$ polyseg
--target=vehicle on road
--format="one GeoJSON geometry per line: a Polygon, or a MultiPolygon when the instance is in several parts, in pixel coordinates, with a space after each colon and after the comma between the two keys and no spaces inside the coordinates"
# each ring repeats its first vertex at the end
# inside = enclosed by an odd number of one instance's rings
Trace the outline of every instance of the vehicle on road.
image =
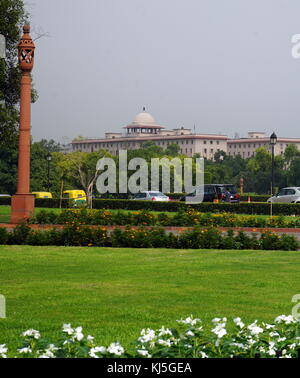
{"type": "Polygon", "coordinates": [[[52,200],[53,196],[52,198],[52,193],[48,192],[32,192],[32,193],[35,197],[37,199],[51,198],[52,200]]]}
{"type": "Polygon", "coordinates": [[[286,187],[286,188],[279,189],[281,190],[274,196],[270,197],[267,201],[267,202],[278,203],[300,203],[300,187],[286,187]]]}
{"type": "Polygon", "coordinates": [[[134,196],[133,200],[144,200],[161,201],[168,201],[170,200],[168,196],[167,196],[161,192],[157,191],[141,191],[143,192],[136,193],[134,196]]]}
{"type": "Polygon", "coordinates": [[[87,199],[85,191],[81,190],[67,190],[63,192],[63,198],[65,199],[69,199],[72,203],[73,201],[74,206],[82,205],[86,204],[87,199]]]}
{"type": "MultiPolygon", "coordinates": [[[[213,202],[216,200],[223,202],[237,203],[240,202],[240,195],[237,191],[235,186],[232,184],[205,184],[204,187],[204,191],[203,202],[213,202]]],[[[194,192],[185,196],[180,199],[180,201],[185,201],[187,196],[188,197],[192,197],[196,196],[197,192],[197,190],[194,191],[194,192]]]]}

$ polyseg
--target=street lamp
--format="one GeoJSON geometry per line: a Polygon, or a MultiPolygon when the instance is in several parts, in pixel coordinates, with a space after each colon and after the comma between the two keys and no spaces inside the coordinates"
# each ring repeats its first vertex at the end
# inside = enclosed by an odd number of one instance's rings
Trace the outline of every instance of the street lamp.
{"type": "Polygon", "coordinates": [[[50,192],[50,165],[52,158],[52,156],[50,152],[49,152],[46,158],[47,160],[47,170],[48,186],[48,192],[50,192]]]}
{"type": "Polygon", "coordinates": [[[271,183],[271,196],[273,196],[274,192],[274,158],[274,149],[277,142],[277,137],[274,131],[270,137],[270,142],[272,153],[272,166],[271,183]]]}

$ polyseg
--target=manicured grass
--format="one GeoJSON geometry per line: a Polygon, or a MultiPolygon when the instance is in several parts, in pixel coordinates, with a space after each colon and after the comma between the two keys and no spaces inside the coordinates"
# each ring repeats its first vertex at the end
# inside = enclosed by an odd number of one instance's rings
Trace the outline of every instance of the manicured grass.
{"type": "Polygon", "coordinates": [[[71,323],[75,326],[83,326],[85,331],[95,336],[98,344],[106,344],[117,340],[126,345],[136,338],[143,327],[173,326],[176,319],[193,314],[206,322],[217,316],[235,317],[240,316],[249,321],[255,320],[272,321],[276,315],[290,314],[293,305],[291,301],[292,296],[300,292],[300,252],[166,250],[160,249],[127,249],[17,246],[0,246],[0,294],[5,295],[7,302],[7,319],[0,319],[0,344],[6,343],[11,347],[16,347],[21,332],[29,328],[37,329],[52,338],[56,338],[63,323],[71,323]]]}

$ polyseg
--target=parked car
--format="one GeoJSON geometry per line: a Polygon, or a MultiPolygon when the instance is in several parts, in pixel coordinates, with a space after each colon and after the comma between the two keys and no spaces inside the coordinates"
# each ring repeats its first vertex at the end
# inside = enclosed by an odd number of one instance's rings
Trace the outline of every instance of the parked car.
{"type": "Polygon", "coordinates": [[[32,193],[35,197],[37,199],[51,198],[52,200],[52,193],[48,192],[32,192],[32,193]]]}
{"type": "MultiPolygon", "coordinates": [[[[235,186],[232,184],[208,184],[204,185],[204,193],[203,202],[212,202],[215,200],[219,200],[223,202],[229,202],[233,203],[236,202],[240,202],[240,196],[237,191],[235,186]]],[[[181,198],[180,201],[185,201],[187,197],[191,197],[196,196],[197,191],[196,189],[193,193],[189,194],[188,195],[181,198]]]]}
{"type": "Polygon", "coordinates": [[[163,192],[155,191],[141,191],[143,192],[136,193],[134,196],[133,200],[144,200],[161,201],[169,201],[169,197],[162,193],[163,192]]]}
{"type": "Polygon", "coordinates": [[[300,188],[298,187],[288,187],[280,189],[280,190],[275,196],[271,197],[267,200],[267,202],[278,203],[300,203],[300,188]]]}

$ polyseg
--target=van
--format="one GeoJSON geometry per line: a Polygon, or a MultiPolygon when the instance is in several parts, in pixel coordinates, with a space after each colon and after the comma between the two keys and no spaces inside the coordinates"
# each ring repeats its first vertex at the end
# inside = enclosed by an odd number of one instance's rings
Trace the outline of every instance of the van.
{"type": "Polygon", "coordinates": [[[86,193],[82,190],[67,190],[63,192],[63,198],[73,200],[75,205],[85,204],[87,200],[86,193]]]}
{"type": "Polygon", "coordinates": [[[52,198],[52,193],[48,192],[32,192],[32,193],[35,197],[36,199],[51,198],[52,200],[53,196],[52,198]]]}
{"type": "MultiPolygon", "coordinates": [[[[220,201],[222,202],[239,203],[240,201],[240,196],[237,191],[235,186],[232,184],[207,184],[205,185],[204,186],[204,191],[203,202],[216,202],[220,201]]],[[[194,193],[188,194],[188,195],[181,198],[180,201],[186,201],[186,197],[192,197],[196,195],[196,191],[192,192],[194,193]]]]}

